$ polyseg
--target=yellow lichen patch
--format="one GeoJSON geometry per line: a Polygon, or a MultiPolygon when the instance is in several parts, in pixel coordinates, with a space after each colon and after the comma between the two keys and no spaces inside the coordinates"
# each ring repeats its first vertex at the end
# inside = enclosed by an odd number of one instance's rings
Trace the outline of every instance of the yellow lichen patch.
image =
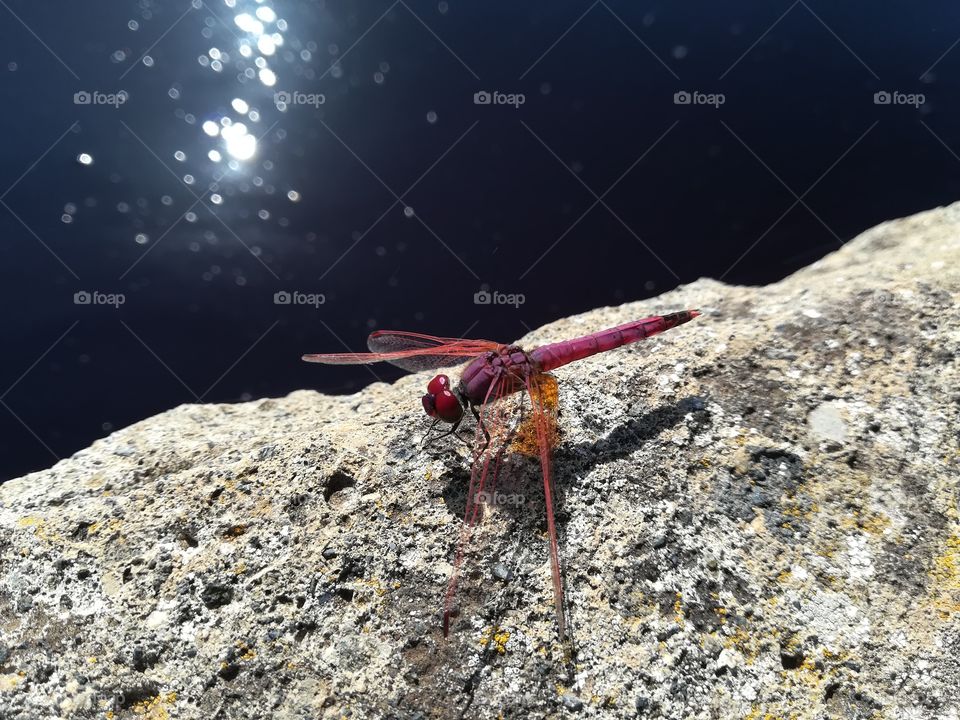
{"type": "MultiPolygon", "coordinates": [[[[838,676],[842,675],[842,663],[849,659],[849,654],[843,651],[833,652],[824,648],[819,660],[809,656],[804,658],[798,667],[779,672],[781,683],[776,695],[784,699],[767,704],[764,719],[787,717],[792,718],[807,717],[792,713],[788,715],[781,714],[798,704],[809,707],[815,707],[822,699],[826,688],[837,681],[838,676]]],[[[796,635],[792,635],[783,643],[782,648],[794,651],[802,642],[802,638],[796,635]]]]}
{"type": "Polygon", "coordinates": [[[506,646],[510,637],[510,633],[497,627],[491,627],[484,630],[481,634],[480,643],[483,648],[491,647],[499,654],[503,655],[506,651],[506,646]]]}
{"type": "Polygon", "coordinates": [[[388,592],[379,581],[374,579],[363,579],[354,581],[353,585],[360,586],[373,590],[377,597],[382,597],[388,592]]]}
{"type": "MultiPolygon", "coordinates": [[[[761,707],[757,705],[753,705],[749,713],[745,715],[743,720],[760,720],[762,716],[763,711],[761,707]]],[[[766,718],[763,719],[766,720],[766,718]]]]}
{"type": "Polygon", "coordinates": [[[38,516],[26,516],[18,520],[18,526],[22,528],[32,528],[35,537],[46,541],[52,543],[64,544],[66,542],[62,536],[55,532],[50,531],[47,526],[46,519],[38,516]]]}
{"type": "Polygon", "coordinates": [[[123,524],[123,520],[118,518],[112,518],[105,523],[97,521],[91,524],[87,529],[87,535],[94,535],[100,533],[107,534],[111,534],[115,532],[119,532],[123,524]]]}
{"type": "Polygon", "coordinates": [[[761,706],[754,705],[749,713],[744,716],[744,720],[796,720],[800,717],[794,713],[788,716],[773,714],[775,713],[765,712],[761,706]]]}
{"type": "Polygon", "coordinates": [[[955,529],[946,539],[944,551],[934,559],[929,575],[934,584],[931,590],[933,604],[942,620],[949,619],[954,613],[960,613],[960,530],[955,529]]]}
{"type": "Polygon", "coordinates": [[[675,597],[675,601],[673,607],[675,620],[682,628],[684,625],[684,617],[682,607],[682,596],[678,591],[675,597]]]}
{"type": "Polygon", "coordinates": [[[247,526],[242,524],[238,524],[230,527],[223,533],[223,537],[227,539],[233,539],[244,535],[247,531],[247,526]]]}
{"type": "Polygon", "coordinates": [[[930,577],[939,584],[949,584],[956,585],[960,590],[960,533],[955,532],[947,538],[945,545],[945,551],[934,560],[934,566],[930,573],[930,577]]]}
{"type": "Polygon", "coordinates": [[[235,646],[238,651],[238,660],[243,661],[251,661],[256,657],[256,653],[252,648],[242,641],[236,641],[235,646]]]}
{"type": "Polygon", "coordinates": [[[744,660],[747,665],[752,665],[759,655],[760,640],[743,627],[737,627],[732,633],[723,639],[723,643],[726,648],[732,649],[737,651],[743,656],[744,660]]]}
{"type": "Polygon", "coordinates": [[[10,673],[8,674],[0,674],[0,692],[9,691],[13,690],[18,685],[21,680],[21,676],[15,673],[10,673]]]}
{"type": "Polygon", "coordinates": [[[883,535],[884,531],[890,527],[891,523],[890,519],[884,512],[874,513],[866,511],[854,510],[853,514],[843,517],[840,521],[840,527],[847,530],[859,530],[872,535],[883,535]]]}
{"type": "Polygon", "coordinates": [[[140,716],[146,720],[168,720],[169,714],[167,710],[167,706],[172,705],[178,697],[174,691],[165,695],[158,695],[154,697],[134,704],[131,709],[136,716],[140,716]]]}

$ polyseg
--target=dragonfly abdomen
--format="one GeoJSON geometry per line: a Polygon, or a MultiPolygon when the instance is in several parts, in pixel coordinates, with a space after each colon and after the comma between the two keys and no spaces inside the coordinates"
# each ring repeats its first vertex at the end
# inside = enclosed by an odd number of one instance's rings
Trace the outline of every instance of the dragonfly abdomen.
{"type": "Polygon", "coordinates": [[[685,323],[701,314],[695,310],[688,310],[661,316],[650,317],[577,338],[539,347],[529,353],[530,359],[536,363],[540,371],[547,372],[580,359],[638,341],[685,323]]]}

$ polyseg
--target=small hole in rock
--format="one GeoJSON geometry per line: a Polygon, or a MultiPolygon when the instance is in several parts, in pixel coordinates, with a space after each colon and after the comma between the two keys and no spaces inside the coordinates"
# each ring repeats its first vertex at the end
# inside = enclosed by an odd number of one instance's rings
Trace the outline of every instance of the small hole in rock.
{"type": "Polygon", "coordinates": [[[332,496],[336,493],[351,487],[355,486],[356,482],[354,478],[341,471],[336,471],[329,479],[324,490],[324,499],[329,503],[332,496]]]}

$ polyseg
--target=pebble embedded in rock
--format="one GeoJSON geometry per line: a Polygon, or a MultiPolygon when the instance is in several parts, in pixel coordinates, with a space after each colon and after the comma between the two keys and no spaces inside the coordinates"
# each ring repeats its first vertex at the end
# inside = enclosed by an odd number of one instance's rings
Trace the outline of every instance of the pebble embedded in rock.
{"type": "Polygon", "coordinates": [[[837,401],[829,401],[819,405],[808,415],[809,431],[811,436],[818,441],[826,441],[832,446],[839,448],[846,442],[848,434],[847,426],[843,418],[843,412],[844,404],[837,401]]]}

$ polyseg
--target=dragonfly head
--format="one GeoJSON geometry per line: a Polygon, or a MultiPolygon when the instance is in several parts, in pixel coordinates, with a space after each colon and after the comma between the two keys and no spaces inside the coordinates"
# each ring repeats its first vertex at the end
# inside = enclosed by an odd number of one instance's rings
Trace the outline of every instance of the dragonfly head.
{"type": "Polygon", "coordinates": [[[450,381],[448,376],[441,374],[434,377],[427,386],[427,394],[422,397],[423,406],[427,415],[451,424],[459,422],[463,413],[463,407],[459,398],[450,388],[450,381]]]}

